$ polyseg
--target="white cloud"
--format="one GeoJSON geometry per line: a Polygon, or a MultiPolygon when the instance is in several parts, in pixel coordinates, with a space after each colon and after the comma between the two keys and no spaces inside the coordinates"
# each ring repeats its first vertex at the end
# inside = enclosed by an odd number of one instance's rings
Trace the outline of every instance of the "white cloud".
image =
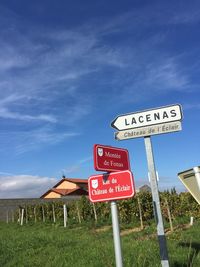
{"type": "Polygon", "coordinates": [[[41,114],[37,116],[29,115],[23,115],[22,113],[12,112],[8,110],[5,108],[0,108],[0,117],[6,119],[24,120],[25,121],[44,121],[54,123],[56,123],[57,119],[52,115],[41,114]]]}
{"type": "MultiPolygon", "coordinates": [[[[1,36],[0,41],[3,41],[1,52],[6,58],[4,61],[9,63],[2,72],[3,73],[0,85],[0,89],[5,98],[18,92],[18,95],[23,95],[24,98],[18,98],[18,106],[22,103],[23,112],[13,111],[13,103],[7,102],[4,110],[1,110],[1,117],[7,119],[25,120],[32,123],[38,120],[54,123],[59,123],[63,118],[62,114],[66,108],[60,100],[60,105],[54,105],[61,99],[68,99],[68,110],[72,109],[87,111],[78,114],[77,121],[85,117],[92,109],[92,103],[95,99],[91,92],[87,91],[87,98],[91,97],[90,101],[85,101],[85,95],[82,89],[82,79],[94,73],[100,73],[105,70],[105,67],[111,68],[115,74],[111,79],[116,79],[116,84],[120,83],[127,95],[130,91],[145,91],[148,84],[150,86],[161,87],[167,83],[168,88],[179,89],[188,85],[188,77],[181,73],[181,68],[174,59],[170,63],[170,59],[165,56],[166,63],[160,62],[159,64],[157,59],[163,57],[159,53],[155,53],[155,41],[154,34],[141,40],[140,38],[134,40],[134,44],[123,42],[110,43],[107,39],[112,33],[121,40],[120,34],[125,30],[138,34],[138,26],[143,30],[148,28],[149,22],[148,20],[152,13],[153,7],[149,7],[143,9],[139,8],[118,16],[106,19],[103,23],[97,20],[88,22],[84,25],[70,30],[38,32],[38,29],[31,29],[31,35],[22,36],[19,30],[8,32],[11,37],[4,40],[1,36]],[[141,74],[146,72],[146,76],[142,76],[140,81],[131,79],[131,75],[139,78],[141,74]],[[76,88],[75,93],[73,96],[68,88],[76,88]],[[29,97],[32,101],[25,102],[24,99],[29,97]],[[143,12],[148,15],[144,22],[143,12]],[[51,113],[50,106],[53,107],[54,113],[51,113]],[[19,70],[16,76],[13,70],[19,70]],[[38,114],[32,114],[36,109],[38,114]],[[132,85],[127,83],[128,79],[132,85]],[[15,44],[13,38],[17,40],[15,44]],[[11,33],[15,35],[12,38],[11,33]]],[[[157,43],[164,41],[163,35],[160,39],[160,34],[155,31],[157,43]]],[[[67,117],[64,122],[67,124],[71,117],[67,117]]],[[[158,16],[157,24],[161,18],[158,16]]],[[[3,62],[0,66],[4,68],[3,62]]],[[[15,21],[19,18],[15,16],[15,21]]],[[[163,88],[167,89],[167,85],[163,88]]]]}
{"type": "Polygon", "coordinates": [[[169,58],[170,59],[165,59],[165,61],[163,62],[159,62],[155,64],[150,64],[147,68],[147,73],[146,80],[145,82],[151,87],[159,89],[160,91],[165,90],[185,90],[185,89],[188,85],[188,78],[186,75],[182,74],[181,75],[180,66],[176,63],[175,59],[169,58]]]}
{"type": "Polygon", "coordinates": [[[57,179],[55,178],[44,177],[28,175],[20,175],[6,176],[2,175],[4,176],[0,176],[0,198],[37,198],[39,197],[57,183],[57,179]]]}
{"type": "MultiPolygon", "coordinates": [[[[92,55],[88,57],[93,50],[93,46],[95,42],[94,38],[80,33],[66,31],[63,35],[63,39],[53,39],[52,35],[48,45],[45,44],[46,40],[41,40],[40,35],[33,31],[33,36],[26,36],[26,42],[18,31],[15,31],[15,38],[19,41],[13,44],[12,40],[7,40],[1,50],[2,55],[7,57],[2,60],[8,63],[6,65],[0,62],[0,74],[1,78],[0,89],[0,95],[2,100],[0,103],[1,108],[0,113],[1,118],[7,119],[24,120],[31,122],[38,121],[44,121],[54,123],[61,121],[63,112],[66,108],[61,101],[59,105],[57,104],[60,98],[65,99],[68,103],[68,108],[79,109],[83,107],[86,111],[89,104],[85,102],[84,98],[79,98],[76,94],[72,94],[71,88],[76,88],[77,93],[79,80],[84,76],[94,72],[94,68],[95,56],[91,64],[92,55]],[[53,109],[54,114],[50,114],[53,109]],[[24,69],[26,61],[28,62],[24,69]],[[25,63],[20,63],[20,60],[25,63]],[[47,115],[43,110],[48,113],[47,115]]],[[[84,117],[87,112],[82,112],[78,118],[84,117]]],[[[80,97],[83,93],[79,91],[80,97]]],[[[4,37],[0,37],[1,42],[4,37]]],[[[67,125],[67,117],[65,121],[67,125]]],[[[46,37],[48,40],[48,33],[46,37]]]]}
{"type": "Polygon", "coordinates": [[[200,15],[199,2],[197,1],[198,2],[197,7],[195,3],[186,7],[185,7],[178,12],[175,12],[173,16],[170,18],[168,22],[174,24],[191,24],[198,23],[200,20],[200,15]]]}
{"type": "Polygon", "coordinates": [[[12,153],[12,155],[21,155],[30,151],[34,151],[39,149],[48,145],[55,145],[59,143],[64,142],[69,139],[79,135],[81,134],[76,132],[55,131],[48,127],[44,127],[36,130],[22,131],[13,131],[10,133],[4,132],[0,132],[0,151],[4,149],[4,154],[9,155],[12,153]]]}

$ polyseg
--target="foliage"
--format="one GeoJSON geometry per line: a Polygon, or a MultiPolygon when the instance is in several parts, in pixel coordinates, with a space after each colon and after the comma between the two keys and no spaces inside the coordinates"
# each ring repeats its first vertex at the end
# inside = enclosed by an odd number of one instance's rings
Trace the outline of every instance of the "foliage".
{"type": "MultiPolygon", "coordinates": [[[[67,216],[69,224],[74,224],[82,222],[95,222],[95,218],[99,223],[111,223],[111,217],[110,206],[109,202],[105,202],[92,204],[85,195],[79,199],[67,203],[67,216]]],[[[160,192],[160,196],[161,208],[164,219],[168,222],[168,210],[170,211],[172,219],[176,220],[181,217],[188,217],[200,218],[200,207],[198,204],[189,193],[182,193],[178,194],[173,188],[171,191],[160,192]]],[[[135,197],[125,200],[117,201],[118,205],[119,217],[121,222],[127,224],[140,221],[139,210],[139,202],[141,208],[142,220],[147,224],[154,218],[153,214],[152,197],[151,192],[138,192],[135,197]]],[[[50,222],[63,223],[63,209],[64,199],[58,202],[48,202],[44,204],[30,205],[24,207],[25,222],[50,222]]],[[[21,211],[17,210],[15,216],[16,219],[21,217],[20,212],[21,211]]]]}

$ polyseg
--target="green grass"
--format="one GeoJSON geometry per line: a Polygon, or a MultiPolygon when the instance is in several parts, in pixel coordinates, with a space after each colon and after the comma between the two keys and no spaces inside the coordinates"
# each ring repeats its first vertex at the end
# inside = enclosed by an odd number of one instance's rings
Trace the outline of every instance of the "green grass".
{"type": "MultiPolygon", "coordinates": [[[[0,223],[0,267],[7,267],[38,267],[53,266],[60,267],[64,266],[75,267],[110,267],[115,266],[115,262],[112,233],[112,228],[97,233],[95,226],[91,224],[82,226],[78,225],[65,228],[57,224],[54,225],[50,224],[49,225],[40,223],[36,224],[29,224],[21,226],[14,223],[0,223]]],[[[157,239],[156,234],[155,225],[153,224],[142,231],[130,233],[122,237],[122,251],[124,263],[124,267],[137,266],[151,267],[161,266],[157,239]]],[[[200,266],[200,222],[196,221],[194,225],[188,229],[177,229],[174,233],[167,235],[168,251],[169,252],[170,266],[179,267],[200,266]]],[[[126,227],[123,224],[123,229],[126,227]]]]}

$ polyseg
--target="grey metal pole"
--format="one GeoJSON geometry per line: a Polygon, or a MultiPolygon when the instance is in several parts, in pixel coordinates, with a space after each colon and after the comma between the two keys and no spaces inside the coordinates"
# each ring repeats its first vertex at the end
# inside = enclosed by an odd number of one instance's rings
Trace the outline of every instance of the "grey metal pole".
{"type": "Polygon", "coordinates": [[[158,192],[157,179],[155,166],[153,152],[151,141],[151,136],[146,136],[148,137],[144,137],[146,151],[148,167],[149,172],[150,176],[150,181],[152,193],[153,202],[154,214],[157,225],[157,230],[158,240],[159,244],[161,261],[162,267],[167,267],[169,266],[168,255],[167,245],[164,231],[164,227],[162,217],[160,205],[159,193],[158,192]]]}
{"type": "Polygon", "coordinates": [[[120,234],[119,225],[118,214],[117,205],[115,201],[111,201],[111,207],[112,221],[113,231],[114,245],[115,253],[116,267],[123,267],[122,254],[121,249],[121,245],[120,234]]]}

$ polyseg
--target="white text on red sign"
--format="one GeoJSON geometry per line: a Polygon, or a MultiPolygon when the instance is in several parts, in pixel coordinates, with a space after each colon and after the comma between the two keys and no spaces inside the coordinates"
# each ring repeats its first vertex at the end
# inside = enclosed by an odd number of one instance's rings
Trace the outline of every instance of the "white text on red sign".
{"type": "Polygon", "coordinates": [[[130,171],[126,170],[127,171],[113,172],[109,174],[104,174],[91,176],[88,181],[89,195],[90,200],[93,202],[101,202],[111,200],[125,199],[133,196],[135,193],[133,178],[132,174],[130,171]]]}

